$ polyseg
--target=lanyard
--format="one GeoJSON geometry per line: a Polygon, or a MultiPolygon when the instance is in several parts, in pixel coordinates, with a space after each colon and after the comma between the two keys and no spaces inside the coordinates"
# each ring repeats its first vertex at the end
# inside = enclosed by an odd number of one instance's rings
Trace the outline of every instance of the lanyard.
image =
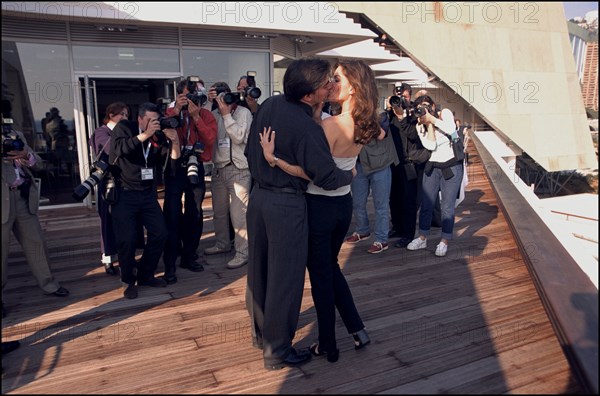
{"type": "MultiPolygon", "coordinates": [[[[144,158],[145,162],[145,167],[148,168],[147,161],[147,159],[149,155],[151,143],[150,139],[148,139],[148,144],[146,147],[146,149],[144,149],[144,144],[141,145],[144,158]]],[[[140,132],[141,133],[142,133],[141,129],[140,132]]]]}

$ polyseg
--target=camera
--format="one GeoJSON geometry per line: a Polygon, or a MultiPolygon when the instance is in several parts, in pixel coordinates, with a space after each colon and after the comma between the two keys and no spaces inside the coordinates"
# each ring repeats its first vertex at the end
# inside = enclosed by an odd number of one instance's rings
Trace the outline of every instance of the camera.
{"type": "Polygon", "coordinates": [[[7,157],[9,151],[22,151],[26,145],[23,141],[12,128],[13,120],[10,118],[6,118],[2,117],[2,157],[7,157]]]}
{"type": "Polygon", "coordinates": [[[168,146],[168,140],[162,129],[174,129],[179,127],[180,123],[178,117],[160,117],[159,120],[160,126],[160,130],[155,132],[154,136],[156,136],[156,141],[158,145],[168,146]]]}
{"type": "Polygon", "coordinates": [[[410,105],[409,101],[405,98],[405,97],[401,96],[394,95],[390,97],[389,102],[391,106],[396,107],[402,107],[402,109],[408,109],[410,105]]]}
{"type": "Polygon", "coordinates": [[[431,107],[431,106],[418,105],[418,106],[414,108],[414,115],[417,117],[421,117],[425,115],[426,113],[426,109],[429,114],[436,115],[431,107]]]}
{"type": "Polygon", "coordinates": [[[160,117],[159,119],[161,132],[164,129],[174,129],[178,127],[179,127],[179,119],[176,117],[160,117]]]}
{"type": "Polygon", "coordinates": [[[91,175],[78,186],[74,190],[72,195],[75,200],[81,202],[89,193],[102,179],[109,168],[110,165],[104,161],[100,160],[94,163],[92,168],[91,175]]]}
{"type": "MultiPolygon", "coordinates": [[[[223,101],[227,104],[229,105],[234,103],[238,103],[243,100],[243,95],[239,92],[227,92],[223,94],[223,101]]],[[[219,91],[218,89],[217,92],[219,91]]]]}
{"type": "Polygon", "coordinates": [[[186,94],[186,97],[190,100],[196,105],[200,107],[204,105],[207,101],[208,100],[208,96],[206,94],[204,89],[200,89],[202,90],[195,91],[194,93],[190,93],[186,94]]]}
{"type": "Polygon", "coordinates": [[[204,153],[204,144],[200,142],[196,142],[191,148],[186,147],[183,151],[181,156],[183,161],[182,166],[187,166],[187,176],[191,184],[199,184],[200,181],[199,176],[199,163],[198,158],[199,154],[204,153]]]}
{"type": "Polygon", "coordinates": [[[247,76],[246,81],[248,85],[245,89],[243,93],[244,94],[242,98],[239,100],[243,100],[245,99],[243,98],[248,96],[253,98],[254,99],[259,99],[262,93],[260,89],[256,87],[256,80],[255,82],[256,71],[247,71],[247,76]]]}
{"type": "Polygon", "coordinates": [[[186,95],[187,98],[192,101],[195,105],[199,106],[203,106],[207,102],[208,98],[206,91],[203,87],[199,87],[198,84],[201,81],[199,77],[195,76],[189,76],[186,81],[186,85],[188,92],[186,95]]]}

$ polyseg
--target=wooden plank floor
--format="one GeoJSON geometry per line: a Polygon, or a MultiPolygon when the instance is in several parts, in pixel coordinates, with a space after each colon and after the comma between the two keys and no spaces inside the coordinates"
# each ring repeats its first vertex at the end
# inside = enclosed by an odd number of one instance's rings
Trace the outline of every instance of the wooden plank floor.
{"type": "MultiPolygon", "coordinates": [[[[105,274],[99,263],[99,222],[95,211],[82,208],[45,210],[40,216],[47,239],[55,276],[72,292],[68,299],[42,295],[31,276],[19,246],[12,237],[7,284],[2,295],[9,316],[3,319],[2,340],[21,340],[22,347],[3,358],[2,392],[11,394],[42,393],[355,393],[582,393],[580,387],[570,369],[476,154],[468,169],[470,181],[465,201],[457,208],[456,235],[445,258],[433,255],[441,231],[435,228],[427,249],[413,252],[392,247],[381,255],[367,255],[368,241],[343,247],[340,259],[358,307],[373,342],[365,350],[355,351],[351,337],[347,335],[339,319],[337,330],[340,359],[335,365],[318,358],[303,366],[273,372],[264,370],[261,352],[251,347],[249,321],[244,302],[246,267],[229,271],[224,265],[233,254],[208,258],[205,272],[195,273],[178,269],[179,282],[164,289],[141,288],[138,300],[124,300],[119,280],[105,274]]],[[[307,275],[298,330],[294,342],[302,348],[316,340],[315,314],[307,275]]],[[[205,203],[205,228],[201,243],[201,250],[215,241],[209,199],[205,203]]]]}

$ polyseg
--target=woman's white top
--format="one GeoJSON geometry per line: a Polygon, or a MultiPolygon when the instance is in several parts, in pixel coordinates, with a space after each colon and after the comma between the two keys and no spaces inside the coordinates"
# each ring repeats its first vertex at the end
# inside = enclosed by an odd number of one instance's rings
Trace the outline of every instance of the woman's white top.
{"type": "Polygon", "coordinates": [[[447,134],[451,135],[455,132],[456,128],[452,112],[448,109],[442,109],[441,119],[437,119],[435,123],[435,142],[428,139],[425,127],[421,124],[417,125],[418,134],[424,147],[432,152],[429,162],[443,163],[455,157],[448,138],[442,131],[447,134]]]}
{"type": "MultiPolygon", "coordinates": [[[[351,184],[343,186],[335,190],[325,190],[317,186],[311,181],[308,185],[307,189],[307,193],[318,195],[333,196],[342,196],[348,194],[351,190],[351,184]]],[[[357,156],[351,157],[342,157],[342,158],[333,156],[333,159],[339,169],[344,170],[351,170],[356,165],[357,156]]]]}

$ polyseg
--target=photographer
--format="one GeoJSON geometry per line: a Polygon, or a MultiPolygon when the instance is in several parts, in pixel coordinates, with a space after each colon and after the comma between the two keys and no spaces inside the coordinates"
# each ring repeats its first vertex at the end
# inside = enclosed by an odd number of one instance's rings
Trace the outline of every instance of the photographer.
{"type": "Polygon", "coordinates": [[[21,244],[30,269],[39,286],[46,294],[64,297],[69,295],[69,291],[63,287],[55,280],[50,270],[46,243],[38,217],[39,197],[37,185],[33,181],[33,176],[31,169],[42,161],[26,143],[24,135],[12,127],[11,104],[8,100],[3,100],[2,105],[2,231],[2,290],[7,282],[7,269],[10,241],[10,233],[13,232],[17,240],[21,244]]]}
{"type": "MultiPolygon", "coordinates": [[[[109,204],[104,200],[104,193],[106,189],[108,178],[104,178],[98,183],[97,196],[97,206],[99,215],[101,222],[101,248],[102,252],[101,261],[106,273],[110,275],[118,275],[118,269],[114,264],[118,264],[117,249],[109,204]]],[[[106,114],[103,125],[95,129],[91,137],[90,142],[96,160],[101,160],[108,164],[110,151],[110,141],[112,131],[119,121],[128,119],[129,110],[126,104],[121,102],[116,102],[108,105],[106,109],[106,114]]]]}
{"type": "Polygon", "coordinates": [[[180,82],[177,87],[177,99],[167,110],[167,115],[171,117],[178,117],[180,122],[177,132],[182,156],[178,161],[170,163],[165,172],[165,197],[163,209],[168,231],[168,238],[164,250],[165,280],[168,284],[177,283],[175,263],[178,255],[181,255],[180,266],[194,272],[204,271],[203,265],[196,261],[196,253],[203,230],[203,221],[202,202],[204,198],[206,189],[203,162],[211,161],[213,147],[217,134],[217,123],[211,112],[201,107],[206,99],[205,94],[197,95],[198,83],[187,79],[180,82]],[[185,197],[185,207],[182,215],[182,193],[185,197]]]}
{"type": "Polygon", "coordinates": [[[386,113],[390,126],[390,130],[400,162],[398,165],[391,164],[392,180],[390,199],[390,209],[392,228],[389,238],[401,238],[395,243],[394,247],[405,248],[415,237],[417,214],[419,203],[424,165],[430,157],[430,151],[424,148],[417,133],[417,119],[413,114],[410,104],[412,89],[409,84],[403,83],[399,86],[395,86],[394,94],[403,97],[404,101],[392,100],[386,113]]]}
{"type": "Polygon", "coordinates": [[[168,150],[170,162],[176,161],[181,154],[177,131],[168,128],[162,130],[157,104],[145,103],[139,106],[138,117],[138,131],[133,131],[128,121],[122,120],[115,127],[112,132],[111,150],[109,158],[110,164],[116,164],[115,174],[117,185],[117,202],[112,205],[112,215],[121,272],[121,279],[125,286],[124,297],[131,299],[136,298],[138,294],[136,284],[145,286],[158,287],[166,287],[166,281],[153,277],[167,238],[167,230],[164,218],[158,201],[156,180],[162,153],[168,150]],[[137,275],[134,270],[136,266],[135,255],[137,240],[137,222],[138,218],[147,232],[147,243],[138,265],[137,275]],[[166,139],[170,139],[169,148],[165,147],[166,139]]]}
{"type": "Polygon", "coordinates": [[[256,84],[254,76],[243,75],[240,78],[237,85],[237,91],[244,94],[245,100],[240,103],[240,105],[250,110],[251,114],[254,115],[257,111],[260,105],[257,101],[257,99],[247,94],[249,88],[256,88],[256,84]]]}
{"type": "Polygon", "coordinates": [[[248,262],[248,242],[246,220],[246,216],[251,180],[248,163],[244,153],[252,120],[252,115],[249,110],[235,103],[227,104],[224,99],[224,95],[231,92],[229,86],[223,82],[217,82],[210,88],[219,93],[215,100],[219,108],[213,111],[218,127],[218,144],[214,146],[213,157],[214,166],[211,184],[215,231],[217,241],[215,246],[205,249],[204,254],[216,254],[230,251],[229,226],[229,217],[235,231],[235,257],[227,263],[227,267],[231,269],[239,268],[248,262]]]}
{"type": "Polygon", "coordinates": [[[434,204],[441,189],[441,201],[442,227],[441,240],[434,253],[438,256],[446,256],[449,241],[453,236],[455,201],[461,184],[463,173],[463,162],[456,159],[448,135],[453,134],[456,129],[453,114],[449,109],[442,109],[440,119],[433,115],[438,113],[431,97],[425,95],[415,99],[415,115],[419,117],[417,128],[421,142],[425,148],[431,151],[431,157],[425,166],[422,185],[421,208],[419,216],[419,236],[407,245],[407,250],[414,250],[427,248],[427,238],[430,233],[434,204]]]}

